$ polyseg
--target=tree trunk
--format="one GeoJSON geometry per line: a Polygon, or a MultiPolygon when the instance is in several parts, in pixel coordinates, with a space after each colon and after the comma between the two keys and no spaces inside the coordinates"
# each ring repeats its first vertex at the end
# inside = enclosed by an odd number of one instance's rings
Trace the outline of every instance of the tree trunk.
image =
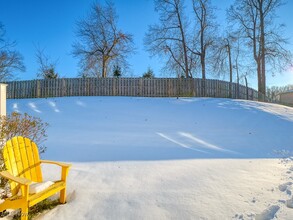
{"type": "Polygon", "coordinates": [[[106,78],[107,76],[107,66],[106,61],[107,60],[103,59],[102,64],[102,78],[106,78]]]}
{"type": "Polygon", "coordinates": [[[227,45],[227,49],[229,62],[229,68],[230,76],[229,91],[229,97],[232,98],[232,79],[233,81],[232,76],[233,72],[232,67],[231,50],[229,42],[227,45]]]}
{"type": "Polygon", "coordinates": [[[205,60],[205,55],[203,54],[202,53],[200,57],[201,59],[202,75],[202,94],[205,98],[206,94],[206,75],[205,60]]]}
{"type": "Polygon", "coordinates": [[[201,48],[200,57],[201,61],[202,75],[203,85],[202,83],[203,96],[206,96],[206,84],[205,80],[206,78],[206,74],[205,57],[206,53],[204,45],[204,29],[202,25],[201,24],[200,40],[201,48]]]}
{"type": "Polygon", "coordinates": [[[265,101],[266,89],[266,71],[265,65],[266,67],[265,58],[265,30],[264,16],[262,7],[262,3],[261,2],[260,9],[260,24],[261,34],[260,38],[261,56],[261,85],[260,89],[261,95],[260,101],[265,101]]]}
{"type": "Polygon", "coordinates": [[[179,27],[182,39],[182,43],[184,59],[184,64],[185,68],[184,70],[186,79],[187,78],[189,78],[189,70],[188,59],[186,43],[185,34],[184,32],[182,23],[180,13],[178,6],[176,6],[176,11],[179,24],[179,27]]]}
{"type": "Polygon", "coordinates": [[[262,89],[261,90],[262,84],[262,78],[261,65],[261,61],[259,57],[256,61],[257,63],[257,71],[258,87],[258,100],[261,101],[261,97],[262,89]]]}
{"type": "MultiPolygon", "coordinates": [[[[245,77],[246,91],[246,99],[249,100],[248,87],[248,83],[246,75],[245,77]]],[[[253,96],[252,99],[253,101],[253,96]]]]}

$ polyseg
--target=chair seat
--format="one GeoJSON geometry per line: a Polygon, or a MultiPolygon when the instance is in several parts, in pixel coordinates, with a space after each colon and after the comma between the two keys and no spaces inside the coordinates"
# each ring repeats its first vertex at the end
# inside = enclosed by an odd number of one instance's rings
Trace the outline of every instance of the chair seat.
{"type": "MultiPolygon", "coordinates": [[[[38,202],[43,200],[57,193],[61,190],[65,188],[66,187],[66,183],[64,181],[58,180],[60,181],[55,181],[54,184],[49,187],[45,190],[38,193],[32,194],[30,194],[28,200],[29,204],[29,208],[30,207],[38,203],[38,202]]],[[[24,198],[20,195],[16,195],[8,198],[6,199],[12,201],[19,200],[23,199],[24,198]]]]}
{"type": "Polygon", "coordinates": [[[49,187],[45,190],[38,193],[33,194],[29,195],[29,207],[33,206],[34,205],[40,201],[41,201],[57,193],[66,187],[66,183],[65,182],[60,180],[61,181],[55,181],[54,184],[49,187]]]}

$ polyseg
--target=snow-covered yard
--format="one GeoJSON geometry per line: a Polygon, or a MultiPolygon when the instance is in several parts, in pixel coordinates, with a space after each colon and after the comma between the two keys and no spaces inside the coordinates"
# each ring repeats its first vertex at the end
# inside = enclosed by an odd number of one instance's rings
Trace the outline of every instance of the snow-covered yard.
{"type": "MultiPolygon", "coordinates": [[[[31,99],[21,100],[8,100],[8,111],[26,112],[39,117],[50,124],[48,131],[49,138],[46,142],[47,152],[41,156],[45,159],[67,161],[73,164],[69,174],[68,187],[68,203],[41,215],[39,219],[289,219],[293,219],[293,204],[291,192],[293,188],[293,160],[279,158],[293,155],[293,108],[271,104],[237,100],[204,98],[145,98],[123,97],[71,97],[66,98],[31,99]]],[[[47,166],[43,169],[47,179],[56,179],[56,168],[47,166]]]]}

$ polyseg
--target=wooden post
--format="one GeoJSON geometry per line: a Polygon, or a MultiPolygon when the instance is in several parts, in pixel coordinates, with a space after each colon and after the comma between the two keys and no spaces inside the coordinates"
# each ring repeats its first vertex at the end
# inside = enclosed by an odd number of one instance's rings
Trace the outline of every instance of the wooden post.
{"type": "Polygon", "coordinates": [[[36,80],[36,98],[41,98],[41,91],[40,80],[36,80]]]}
{"type": "MultiPolygon", "coordinates": [[[[246,99],[249,100],[249,96],[248,91],[249,91],[248,86],[247,77],[245,76],[246,92],[246,99]]],[[[253,98],[252,99],[253,101],[253,98]]]]}
{"type": "Polygon", "coordinates": [[[6,94],[7,84],[4,84],[0,83],[0,116],[6,116],[6,94]]]}

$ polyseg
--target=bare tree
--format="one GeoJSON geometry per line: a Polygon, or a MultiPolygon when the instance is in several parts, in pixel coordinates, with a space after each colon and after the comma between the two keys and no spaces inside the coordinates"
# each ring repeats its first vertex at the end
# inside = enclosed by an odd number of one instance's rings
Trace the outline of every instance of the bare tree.
{"type": "Polygon", "coordinates": [[[213,57],[213,70],[219,75],[224,75],[228,74],[230,83],[229,88],[229,96],[232,97],[232,86],[233,78],[235,82],[235,74],[236,76],[236,81],[239,86],[240,77],[249,70],[242,65],[245,61],[247,64],[246,57],[247,59],[246,52],[241,45],[243,40],[241,37],[240,33],[236,32],[232,32],[228,27],[223,36],[219,37],[216,43],[213,48],[214,52],[213,57]]]}
{"type": "Polygon", "coordinates": [[[37,75],[38,77],[46,79],[55,79],[59,77],[57,71],[56,73],[56,69],[57,61],[53,62],[51,60],[45,53],[44,50],[39,47],[37,47],[36,56],[37,63],[39,64],[39,67],[37,75]]]}
{"type": "Polygon", "coordinates": [[[25,71],[25,68],[23,62],[23,58],[20,53],[13,49],[16,45],[16,41],[9,41],[9,40],[5,38],[5,31],[4,27],[2,23],[0,23],[0,81],[5,81],[13,78],[13,71],[17,70],[21,71],[25,71]]]}
{"type": "Polygon", "coordinates": [[[206,78],[206,69],[207,65],[206,63],[208,50],[214,46],[215,41],[217,38],[217,25],[215,21],[214,9],[211,4],[210,0],[192,0],[193,11],[195,16],[196,23],[195,24],[195,29],[194,33],[195,33],[193,41],[193,46],[191,49],[192,53],[200,57],[200,61],[201,67],[202,79],[205,80],[206,78]]]}
{"type": "Polygon", "coordinates": [[[234,39],[230,34],[226,34],[228,35],[219,38],[214,48],[215,53],[214,56],[213,68],[219,75],[224,74],[229,71],[229,83],[230,81],[229,88],[229,97],[232,97],[232,90],[231,86],[233,81],[233,66],[232,57],[233,43],[234,39]]]}
{"type": "Polygon", "coordinates": [[[179,77],[183,76],[187,78],[192,76],[191,71],[193,63],[192,61],[193,57],[188,48],[188,38],[187,34],[188,26],[187,20],[184,13],[184,0],[155,0],[155,9],[159,14],[159,24],[151,25],[145,37],[145,44],[149,52],[153,55],[166,56],[167,58],[165,69],[175,72],[179,77]]]}
{"type": "Polygon", "coordinates": [[[266,71],[283,71],[288,64],[292,63],[292,56],[289,50],[284,47],[289,41],[281,35],[282,31],[283,25],[274,25],[275,11],[283,4],[283,0],[237,0],[230,8],[228,12],[229,18],[232,22],[237,22],[238,26],[238,31],[242,33],[247,40],[247,46],[250,47],[255,61],[258,81],[258,91],[260,95],[259,99],[264,101],[264,96],[266,93],[266,71]]]}
{"type": "Polygon", "coordinates": [[[74,50],[73,51],[74,56],[79,57],[83,73],[84,76],[93,74],[98,77],[101,76],[106,78],[112,66],[118,63],[120,67],[129,65],[126,60],[127,56],[134,51],[132,35],[126,33],[118,29],[117,25],[118,17],[115,10],[114,3],[107,1],[105,5],[102,5],[98,3],[93,4],[90,15],[77,23],[77,36],[80,40],[73,45],[74,50]]]}

